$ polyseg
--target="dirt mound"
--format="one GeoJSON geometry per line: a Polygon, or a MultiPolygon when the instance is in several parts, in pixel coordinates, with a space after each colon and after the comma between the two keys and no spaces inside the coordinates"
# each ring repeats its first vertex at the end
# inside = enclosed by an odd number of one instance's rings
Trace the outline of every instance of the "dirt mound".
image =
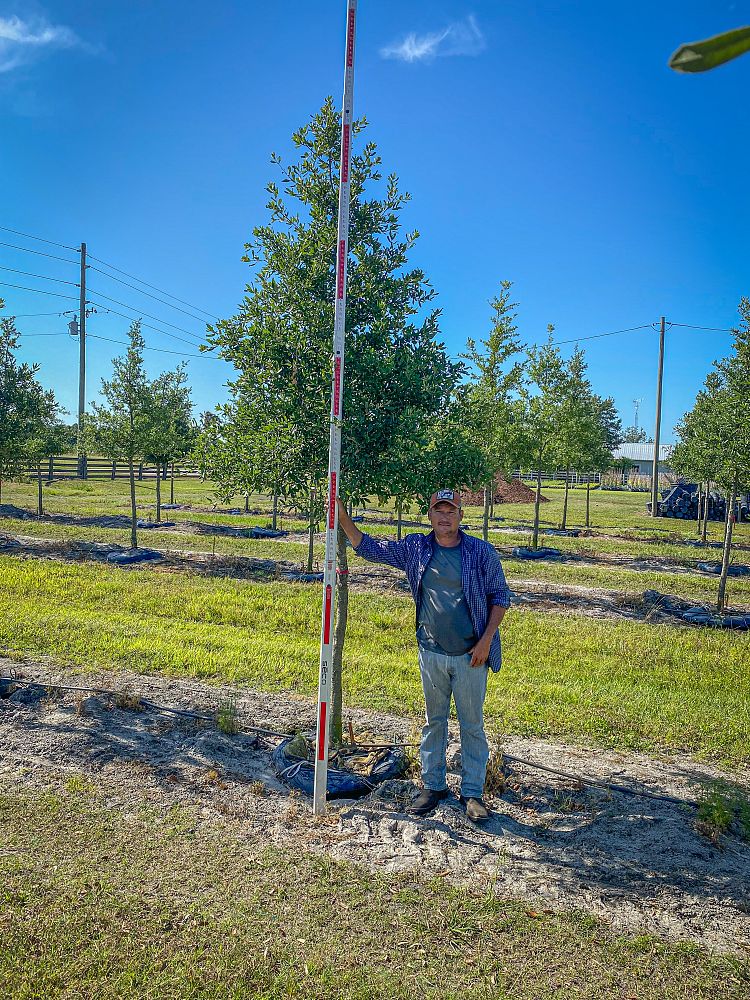
{"type": "MultiPolygon", "coordinates": [[[[519,480],[506,481],[503,477],[498,474],[495,479],[495,486],[494,503],[535,503],[535,492],[519,480]]],[[[462,492],[464,504],[470,506],[482,506],[484,502],[484,494],[482,490],[474,491],[467,490],[462,492]]],[[[548,502],[548,498],[541,495],[541,502],[548,502]]]]}

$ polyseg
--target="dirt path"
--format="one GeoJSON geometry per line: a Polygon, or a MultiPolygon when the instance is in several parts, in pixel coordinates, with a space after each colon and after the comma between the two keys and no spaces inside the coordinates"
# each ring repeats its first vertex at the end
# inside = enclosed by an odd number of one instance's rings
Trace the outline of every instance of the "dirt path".
{"type": "MultiPolygon", "coordinates": [[[[295,851],[302,848],[390,873],[411,869],[452,882],[480,886],[540,908],[584,911],[611,923],[618,930],[696,942],[718,951],[739,952],[750,947],[750,845],[730,833],[719,848],[695,832],[693,807],[591,788],[518,764],[506,769],[507,784],[502,796],[489,799],[494,813],[482,828],[468,822],[456,799],[447,800],[430,818],[413,819],[402,810],[417,788],[413,781],[389,781],[365,799],[333,802],[323,823],[310,815],[309,802],[293,794],[277,779],[268,754],[275,741],[264,742],[249,734],[224,735],[211,724],[121,707],[108,697],[20,688],[0,700],[0,785],[6,788],[42,787],[56,776],[84,775],[102,790],[110,807],[129,812],[145,800],[165,810],[176,804],[195,808],[200,821],[215,822],[228,815],[239,820],[250,841],[262,838],[295,851]]],[[[656,758],[530,739],[506,738],[501,747],[506,753],[560,769],[676,797],[687,804],[696,800],[704,783],[719,776],[718,770],[683,757],[656,758]]],[[[184,681],[124,673],[82,677],[42,663],[26,663],[22,674],[45,683],[85,684],[129,692],[169,706],[210,713],[229,697],[230,690],[184,681]]],[[[314,730],[314,703],[289,696],[238,691],[239,720],[279,731],[314,730]]],[[[376,733],[388,740],[413,738],[415,720],[349,711],[355,732],[376,733]]],[[[457,791],[460,749],[452,731],[449,749],[449,784],[457,791]]],[[[729,779],[750,787],[750,772],[729,779]]],[[[14,664],[0,658],[0,673],[7,674],[14,664]]]]}

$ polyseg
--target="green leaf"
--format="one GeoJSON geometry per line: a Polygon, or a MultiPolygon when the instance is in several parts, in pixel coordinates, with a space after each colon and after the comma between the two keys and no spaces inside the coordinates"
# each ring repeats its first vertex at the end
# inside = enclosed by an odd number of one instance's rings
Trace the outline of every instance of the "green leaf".
{"type": "Polygon", "coordinates": [[[673,54],[669,61],[669,67],[678,72],[703,72],[714,68],[740,56],[750,50],[750,25],[722,33],[704,40],[683,45],[673,54]]]}

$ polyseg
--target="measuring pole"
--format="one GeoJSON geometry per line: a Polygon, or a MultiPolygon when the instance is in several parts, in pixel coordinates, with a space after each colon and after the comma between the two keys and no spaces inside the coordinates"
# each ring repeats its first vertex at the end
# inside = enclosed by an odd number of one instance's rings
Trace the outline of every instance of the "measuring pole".
{"type": "Polygon", "coordinates": [[[86,243],[81,242],[80,251],[80,290],[79,313],[79,387],[78,410],[78,438],[77,442],[78,458],[78,474],[81,479],[86,477],[86,460],[82,440],[82,435],[85,405],[86,355],[86,243]]]}
{"type": "Polygon", "coordinates": [[[652,517],[658,517],[658,471],[662,401],[662,388],[665,341],[665,317],[662,316],[660,322],[659,354],[658,369],[655,427],[652,472],[652,504],[651,511],[652,517]]]}
{"type": "Polygon", "coordinates": [[[329,449],[328,498],[326,513],[326,537],[320,653],[317,724],[313,802],[313,814],[320,815],[325,812],[326,802],[333,655],[338,523],[337,500],[340,470],[342,403],[343,399],[344,356],[347,264],[349,231],[351,139],[353,102],[355,30],[357,0],[347,0],[344,84],[343,95],[335,290],[329,449]]]}

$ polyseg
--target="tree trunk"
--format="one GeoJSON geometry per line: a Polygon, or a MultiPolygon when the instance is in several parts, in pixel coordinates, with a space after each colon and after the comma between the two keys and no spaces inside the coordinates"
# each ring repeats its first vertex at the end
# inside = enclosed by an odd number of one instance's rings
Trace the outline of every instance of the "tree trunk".
{"type": "Polygon", "coordinates": [[[492,492],[492,487],[490,486],[484,488],[484,498],[482,536],[484,541],[487,542],[488,538],[489,516],[490,500],[492,492]]]}
{"type": "Polygon", "coordinates": [[[586,528],[590,528],[590,473],[587,478],[586,491],[586,515],[585,524],[586,528]]]}
{"type": "Polygon", "coordinates": [[[161,476],[157,467],[156,490],[156,518],[157,524],[161,519],[161,476]]]}
{"type": "Polygon", "coordinates": [[[245,494],[244,505],[244,507],[245,513],[249,513],[249,494],[247,491],[245,494]]]}
{"type": "Polygon", "coordinates": [[[314,545],[314,537],[316,525],[315,516],[315,490],[313,487],[310,491],[309,522],[308,535],[308,551],[306,573],[312,573],[313,569],[314,545]]]}
{"type": "Polygon", "coordinates": [[[175,472],[175,464],[173,461],[171,464],[170,493],[170,504],[174,504],[175,500],[174,499],[175,472]]]}
{"type": "Polygon", "coordinates": [[[565,474],[565,482],[564,501],[561,529],[566,529],[567,525],[568,500],[569,498],[569,482],[570,468],[568,467],[565,474]]]}
{"type": "Polygon", "coordinates": [[[343,529],[339,525],[337,539],[337,551],[338,571],[336,587],[336,615],[332,670],[331,716],[330,729],[330,741],[333,746],[340,745],[342,737],[342,666],[348,611],[348,561],[346,539],[343,529]]]}
{"type": "Polygon", "coordinates": [[[129,465],[130,494],[131,508],[131,548],[136,550],[138,546],[137,533],[137,518],[136,503],[135,480],[135,471],[133,459],[129,458],[129,465]]]}
{"type": "Polygon", "coordinates": [[[272,529],[277,531],[278,498],[278,494],[274,492],[272,500],[272,529]]]}
{"type": "Polygon", "coordinates": [[[704,498],[703,516],[703,520],[701,538],[704,543],[707,541],[707,524],[709,515],[710,491],[711,482],[707,480],[704,498]]]}
{"type": "Polygon", "coordinates": [[[41,462],[39,462],[37,468],[38,501],[38,515],[40,518],[43,514],[43,490],[41,470],[41,462]]]}
{"type": "Polygon", "coordinates": [[[532,549],[534,550],[538,549],[539,528],[540,503],[541,493],[541,467],[537,472],[537,478],[534,513],[534,520],[532,544],[532,549]]]}
{"type": "Polygon", "coordinates": [[[717,599],[717,612],[722,613],[725,607],[726,585],[731,553],[733,527],[735,518],[734,510],[737,485],[736,478],[731,487],[728,499],[725,535],[722,563],[717,599]]]}

